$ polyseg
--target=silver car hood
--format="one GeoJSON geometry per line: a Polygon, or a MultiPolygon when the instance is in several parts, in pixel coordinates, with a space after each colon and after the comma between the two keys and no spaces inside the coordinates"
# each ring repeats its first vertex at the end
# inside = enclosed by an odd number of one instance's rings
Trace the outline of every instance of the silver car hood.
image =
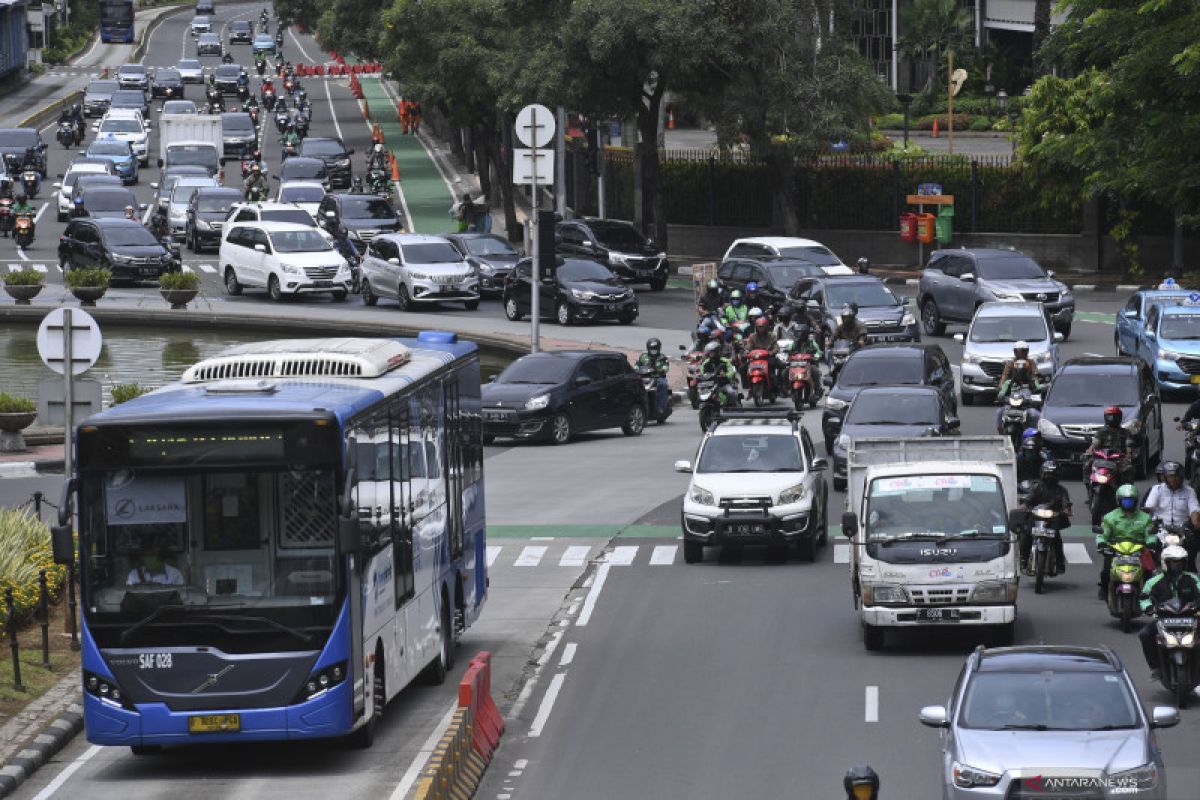
{"type": "Polygon", "coordinates": [[[1144,730],[1092,731],[986,731],[957,728],[956,733],[958,748],[958,760],[973,767],[995,773],[1018,770],[1031,774],[1052,770],[1103,771],[1109,775],[1141,766],[1149,762],[1144,730]]]}
{"type": "MultiPolygon", "coordinates": [[[[973,342],[969,340],[964,344],[964,352],[994,360],[1005,360],[1013,358],[1013,348],[1014,342],[973,342]]],[[[1029,341],[1029,354],[1032,359],[1039,353],[1051,351],[1049,341],[1029,341]]]]}
{"type": "Polygon", "coordinates": [[[1067,286],[1051,278],[1037,278],[1035,279],[1008,279],[1002,280],[984,279],[980,282],[987,288],[995,290],[1029,293],[1044,292],[1048,293],[1053,292],[1061,293],[1067,291],[1067,286]]]}

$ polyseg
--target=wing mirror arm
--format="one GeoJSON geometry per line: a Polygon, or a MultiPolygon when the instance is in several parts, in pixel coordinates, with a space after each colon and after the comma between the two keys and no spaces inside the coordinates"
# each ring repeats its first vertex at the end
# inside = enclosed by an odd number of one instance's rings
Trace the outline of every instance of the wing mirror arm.
{"type": "Polygon", "coordinates": [[[58,510],[58,524],[51,528],[51,541],[53,558],[56,564],[65,565],[72,565],[75,561],[75,549],[74,532],[72,523],[73,511],[72,499],[76,488],[76,479],[72,477],[64,481],[62,493],[58,510]]]}
{"type": "Polygon", "coordinates": [[[353,488],[356,484],[356,471],[352,468],[347,471],[344,489],[341,500],[341,512],[338,518],[337,540],[338,552],[347,555],[356,555],[362,551],[362,541],[359,528],[357,510],[353,505],[353,488]]]}

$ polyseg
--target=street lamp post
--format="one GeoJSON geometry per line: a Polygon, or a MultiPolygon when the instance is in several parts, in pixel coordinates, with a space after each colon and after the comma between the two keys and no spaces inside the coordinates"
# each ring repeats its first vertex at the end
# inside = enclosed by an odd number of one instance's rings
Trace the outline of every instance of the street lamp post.
{"type": "Polygon", "coordinates": [[[897,94],[896,96],[902,107],[903,117],[903,147],[907,150],[909,134],[909,109],[913,99],[912,95],[908,94],[897,94]]]}

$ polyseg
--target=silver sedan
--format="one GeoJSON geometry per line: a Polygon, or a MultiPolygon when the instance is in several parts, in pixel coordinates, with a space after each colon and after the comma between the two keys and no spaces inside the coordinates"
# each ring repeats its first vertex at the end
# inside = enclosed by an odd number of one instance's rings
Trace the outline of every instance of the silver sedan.
{"type": "Polygon", "coordinates": [[[202,84],[204,81],[204,69],[202,63],[196,59],[181,59],[177,64],[176,68],[179,73],[181,78],[184,83],[202,84]]]}

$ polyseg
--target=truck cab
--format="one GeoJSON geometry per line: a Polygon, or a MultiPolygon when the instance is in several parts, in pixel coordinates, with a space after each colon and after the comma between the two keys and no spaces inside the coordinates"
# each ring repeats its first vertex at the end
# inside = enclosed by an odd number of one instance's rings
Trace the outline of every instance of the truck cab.
{"type": "Polygon", "coordinates": [[[1002,645],[1012,644],[1019,576],[1015,525],[1020,522],[1016,492],[1014,452],[1009,440],[991,435],[954,438],[856,439],[849,445],[847,510],[842,519],[843,533],[851,542],[851,580],[867,650],[881,649],[886,628],[988,626],[1002,645]]]}

